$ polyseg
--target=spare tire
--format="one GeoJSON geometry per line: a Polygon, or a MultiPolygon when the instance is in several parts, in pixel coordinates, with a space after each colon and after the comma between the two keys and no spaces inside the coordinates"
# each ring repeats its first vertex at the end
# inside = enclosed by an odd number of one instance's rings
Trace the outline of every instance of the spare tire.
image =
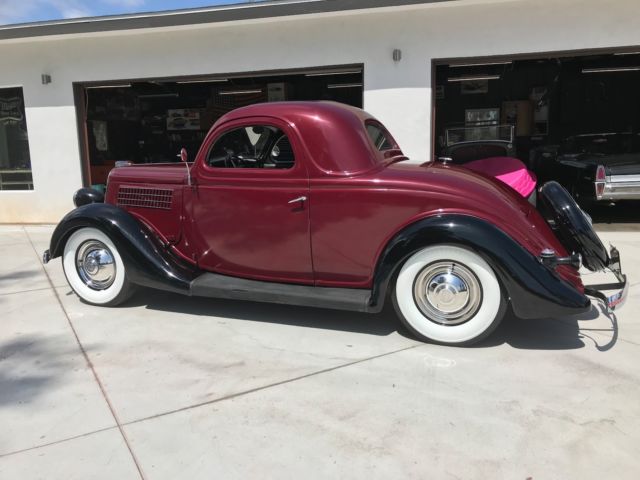
{"type": "Polygon", "coordinates": [[[609,265],[609,257],[605,247],[595,232],[590,219],[585,212],[581,209],[567,190],[554,180],[546,183],[539,189],[538,202],[538,209],[545,218],[569,253],[580,253],[582,257],[582,262],[585,267],[593,272],[603,270],[609,265]]]}

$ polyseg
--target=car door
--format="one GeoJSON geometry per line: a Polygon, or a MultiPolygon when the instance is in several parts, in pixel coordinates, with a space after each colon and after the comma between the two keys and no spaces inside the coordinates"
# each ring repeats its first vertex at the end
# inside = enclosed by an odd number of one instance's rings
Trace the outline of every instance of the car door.
{"type": "Polygon", "coordinates": [[[233,276],[279,282],[313,284],[308,204],[309,182],[303,152],[288,126],[272,119],[252,119],[250,121],[234,121],[222,126],[207,139],[200,151],[193,170],[194,192],[191,204],[193,240],[199,266],[203,269],[233,276]]]}

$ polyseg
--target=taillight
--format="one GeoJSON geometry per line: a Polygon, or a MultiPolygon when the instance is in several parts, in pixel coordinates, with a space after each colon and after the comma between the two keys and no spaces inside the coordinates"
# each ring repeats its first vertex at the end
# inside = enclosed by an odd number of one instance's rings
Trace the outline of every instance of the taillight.
{"type": "Polygon", "coordinates": [[[604,194],[605,189],[606,175],[605,169],[603,165],[598,165],[596,171],[595,182],[594,182],[596,198],[600,200],[604,194]]]}

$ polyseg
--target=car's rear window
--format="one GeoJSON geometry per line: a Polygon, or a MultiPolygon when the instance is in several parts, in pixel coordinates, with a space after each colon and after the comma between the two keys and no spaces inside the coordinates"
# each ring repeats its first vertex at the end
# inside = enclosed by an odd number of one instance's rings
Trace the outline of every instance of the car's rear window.
{"type": "Polygon", "coordinates": [[[384,151],[398,149],[398,147],[393,138],[380,124],[373,122],[369,122],[365,125],[367,133],[373,144],[375,148],[379,151],[384,151]]]}

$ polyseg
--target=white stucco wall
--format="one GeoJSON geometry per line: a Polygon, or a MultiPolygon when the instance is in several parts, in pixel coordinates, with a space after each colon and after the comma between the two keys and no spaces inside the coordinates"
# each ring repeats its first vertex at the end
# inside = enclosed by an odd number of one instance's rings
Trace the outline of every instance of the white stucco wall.
{"type": "Polygon", "coordinates": [[[388,126],[407,154],[416,161],[427,161],[431,147],[431,60],[435,58],[466,57],[640,45],[640,30],[637,25],[640,9],[639,0],[618,0],[611,2],[595,0],[461,0],[422,6],[211,25],[90,35],[0,41],[0,86],[23,86],[35,189],[28,192],[0,191],[0,222],[55,222],[72,207],[71,195],[82,184],[72,82],[198,74],[209,74],[311,67],[329,65],[363,63],[365,82],[364,107],[388,126]],[[403,51],[402,62],[394,63],[390,54],[395,47],[403,51]],[[53,81],[48,85],[41,85],[41,73],[51,74],[53,81]]]}

